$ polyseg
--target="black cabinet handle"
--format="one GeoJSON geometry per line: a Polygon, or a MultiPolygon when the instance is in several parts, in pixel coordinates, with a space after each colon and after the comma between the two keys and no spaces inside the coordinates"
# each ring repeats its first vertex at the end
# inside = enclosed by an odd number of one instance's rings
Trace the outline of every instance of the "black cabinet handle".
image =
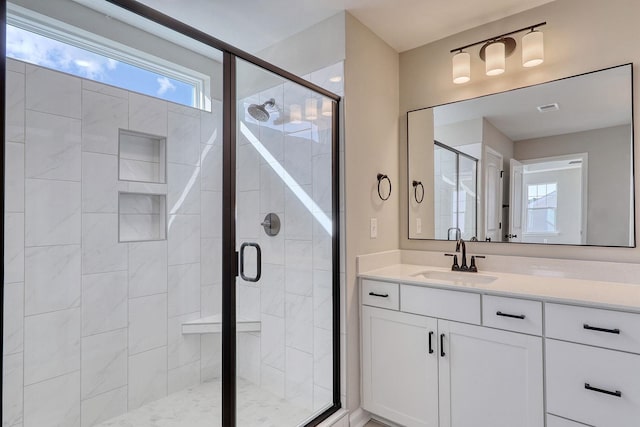
{"type": "Polygon", "coordinates": [[[440,337],[440,355],[441,357],[445,357],[444,346],[444,340],[445,334],[441,334],[440,337]]]}
{"type": "Polygon", "coordinates": [[[387,294],[380,294],[373,292],[369,292],[369,295],[372,296],[386,298],[390,295],[387,294]]]}
{"type": "Polygon", "coordinates": [[[505,313],[498,311],[497,310],[496,315],[499,316],[511,318],[521,319],[525,319],[526,316],[524,315],[517,315],[505,313]]]}
{"type": "Polygon", "coordinates": [[[619,397],[623,396],[621,392],[617,390],[615,391],[611,391],[594,387],[590,386],[589,382],[584,384],[585,389],[601,393],[618,397],[619,397]]]}
{"type": "Polygon", "coordinates": [[[430,354],[434,353],[434,351],[432,345],[432,337],[434,333],[433,331],[430,331],[428,335],[429,355],[430,354]]]}
{"type": "Polygon", "coordinates": [[[620,334],[620,329],[610,329],[595,327],[589,325],[585,323],[583,326],[584,329],[590,330],[615,334],[620,334]]]}

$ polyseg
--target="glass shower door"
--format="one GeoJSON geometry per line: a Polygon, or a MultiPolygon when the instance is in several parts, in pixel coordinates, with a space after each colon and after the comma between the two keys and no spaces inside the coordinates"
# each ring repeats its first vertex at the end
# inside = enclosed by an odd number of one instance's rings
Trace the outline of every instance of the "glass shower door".
{"type": "Polygon", "coordinates": [[[333,369],[332,294],[333,274],[332,239],[333,235],[332,194],[332,125],[333,101],[304,87],[243,61],[237,61],[236,219],[236,249],[239,253],[239,276],[236,281],[237,347],[237,426],[290,426],[303,425],[333,404],[333,369]]]}

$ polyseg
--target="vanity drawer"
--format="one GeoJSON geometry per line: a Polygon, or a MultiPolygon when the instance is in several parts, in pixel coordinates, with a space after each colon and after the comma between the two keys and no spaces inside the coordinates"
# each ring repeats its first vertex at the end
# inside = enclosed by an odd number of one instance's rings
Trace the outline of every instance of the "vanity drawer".
{"type": "Polygon", "coordinates": [[[547,412],[594,426],[637,427],[640,419],[640,382],[637,377],[640,370],[640,356],[627,353],[549,339],[546,339],[546,350],[547,412]],[[620,392],[620,397],[605,392],[613,393],[620,392]]]}
{"type": "Polygon", "coordinates": [[[542,303],[538,301],[525,300],[513,298],[486,295],[481,298],[483,298],[482,311],[483,325],[485,326],[540,336],[542,335],[542,303]]]}
{"type": "Polygon", "coordinates": [[[550,338],[554,338],[592,345],[631,352],[640,353],[640,314],[629,313],[593,308],[547,303],[545,307],[545,314],[546,336],[550,338]]]}
{"type": "Polygon", "coordinates": [[[583,427],[587,426],[587,425],[555,416],[547,413],[547,427],[583,427]]]}
{"type": "Polygon", "coordinates": [[[399,310],[399,285],[395,283],[380,282],[371,280],[363,279],[362,282],[362,304],[372,306],[395,310],[399,310]]]}
{"type": "Polygon", "coordinates": [[[400,294],[400,307],[401,311],[444,319],[476,324],[480,324],[481,317],[480,306],[480,294],[408,285],[401,285],[400,294]]]}

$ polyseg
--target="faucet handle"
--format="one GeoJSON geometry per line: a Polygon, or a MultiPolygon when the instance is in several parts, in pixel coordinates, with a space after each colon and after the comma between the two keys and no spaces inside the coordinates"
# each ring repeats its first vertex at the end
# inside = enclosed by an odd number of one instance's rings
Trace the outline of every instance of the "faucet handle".
{"type": "Polygon", "coordinates": [[[469,271],[472,272],[477,272],[478,270],[475,262],[476,258],[485,259],[486,257],[487,256],[477,255],[472,255],[470,261],[469,271]]]}
{"type": "Polygon", "coordinates": [[[443,255],[453,257],[453,263],[451,269],[452,271],[456,271],[460,270],[458,263],[457,255],[455,254],[446,253],[443,255]]]}

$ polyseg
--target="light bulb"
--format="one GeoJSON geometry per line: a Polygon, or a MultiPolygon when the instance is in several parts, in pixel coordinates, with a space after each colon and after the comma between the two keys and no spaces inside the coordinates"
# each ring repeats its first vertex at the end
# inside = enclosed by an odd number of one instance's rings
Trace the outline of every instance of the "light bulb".
{"type": "Polygon", "coordinates": [[[533,67],[539,65],[544,62],[544,52],[543,33],[539,31],[533,30],[522,37],[522,63],[523,67],[533,67]]]}
{"type": "Polygon", "coordinates": [[[500,41],[496,41],[498,42],[493,42],[487,45],[485,49],[486,73],[489,76],[493,76],[498,75],[504,73],[505,69],[505,44],[500,41]]]}
{"type": "Polygon", "coordinates": [[[452,61],[452,66],[453,82],[456,84],[461,84],[470,81],[470,57],[469,53],[461,51],[453,56],[452,61]]]}

